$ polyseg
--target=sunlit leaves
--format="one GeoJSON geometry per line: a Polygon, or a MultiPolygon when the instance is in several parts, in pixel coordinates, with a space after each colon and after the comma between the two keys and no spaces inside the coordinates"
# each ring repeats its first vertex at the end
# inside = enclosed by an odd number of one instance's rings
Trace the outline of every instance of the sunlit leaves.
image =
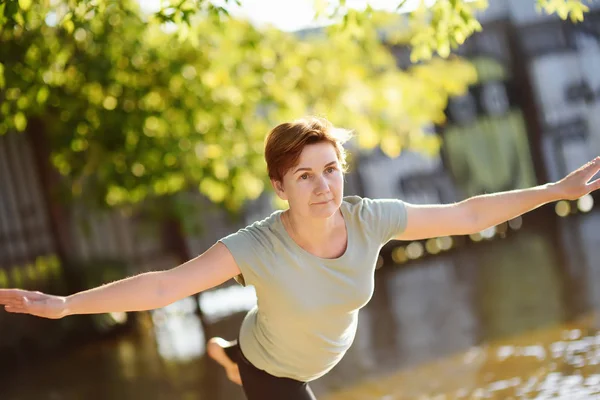
{"type": "Polygon", "coordinates": [[[589,11],[589,7],[584,4],[579,0],[537,0],[537,7],[551,14],[556,13],[561,19],[565,20],[570,17],[572,22],[579,22],[584,20],[584,13],[589,11]]]}
{"type": "Polygon", "coordinates": [[[211,177],[205,177],[201,182],[199,187],[200,191],[208,197],[212,201],[216,203],[220,203],[224,201],[227,195],[227,189],[226,185],[222,182],[215,179],[211,177]]]}
{"type": "Polygon", "coordinates": [[[33,0],[18,0],[19,7],[23,10],[26,11],[31,7],[32,1],[33,0]]]}
{"type": "MultiPolygon", "coordinates": [[[[392,23],[393,29],[385,31],[388,39],[403,43],[408,43],[412,47],[411,62],[427,61],[436,55],[445,58],[449,56],[453,50],[465,42],[472,34],[481,30],[481,25],[477,19],[477,13],[488,8],[488,0],[439,0],[435,1],[417,0],[418,6],[404,18],[398,18],[392,23]]],[[[369,6],[363,11],[358,11],[347,6],[345,2],[321,0],[314,0],[318,17],[326,16],[331,19],[341,21],[334,32],[355,38],[362,38],[370,28],[369,23],[377,14],[369,6]]],[[[556,14],[563,19],[569,18],[574,22],[583,21],[585,13],[589,11],[589,7],[584,4],[582,0],[535,0],[538,10],[551,14],[556,14]]],[[[396,0],[396,10],[402,10],[410,4],[407,0],[396,0]]]]}
{"type": "MultiPolygon", "coordinates": [[[[438,60],[403,71],[397,69],[395,60],[373,29],[329,36],[323,34],[302,40],[290,34],[271,29],[259,31],[246,22],[229,19],[225,29],[222,20],[199,14],[187,28],[194,42],[166,32],[141,17],[134,2],[79,2],[72,8],[44,8],[44,2],[33,2],[27,14],[28,32],[25,37],[20,29],[4,30],[1,50],[6,86],[3,90],[1,131],[30,129],[32,120],[40,120],[52,148],[51,161],[74,194],[112,207],[189,190],[199,191],[215,202],[235,211],[248,199],[255,199],[270,186],[262,154],[266,132],[277,123],[311,113],[326,115],[336,124],[356,131],[358,145],[368,148],[380,145],[386,154],[395,155],[407,148],[427,152],[436,151],[436,139],[422,134],[423,125],[443,121],[448,95],[460,93],[477,78],[471,65],[459,59],[438,60]],[[56,22],[35,25],[32,21],[48,21],[50,13],[56,13],[56,22]]],[[[360,24],[372,24],[389,17],[374,12],[371,19],[360,19],[360,24]]],[[[352,18],[363,18],[358,12],[352,18]]]]}
{"type": "Polygon", "coordinates": [[[17,112],[14,117],[14,124],[15,128],[19,131],[24,131],[27,125],[27,120],[25,116],[22,112],[17,112]]]}
{"type": "Polygon", "coordinates": [[[412,48],[411,61],[415,62],[425,60],[430,60],[436,53],[443,58],[447,57],[470,36],[475,32],[480,31],[482,28],[476,17],[475,13],[488,7],[487,0],[466,1],[462,0],[441,0],[427,6],[425,1],[421,1],[419,7],[409,15],[410,34],[407,38],[412,48]]]}

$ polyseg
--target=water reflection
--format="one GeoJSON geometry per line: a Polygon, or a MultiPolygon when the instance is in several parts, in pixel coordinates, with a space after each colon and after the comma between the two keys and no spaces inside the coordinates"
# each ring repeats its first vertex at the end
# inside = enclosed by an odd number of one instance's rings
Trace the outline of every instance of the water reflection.
{"type": "Polygon", "coordinates": [[[195,306],[193,298],[188,297],[159,310],[155,310],[151,312],[158,352],[163,359],[170,361],[178,361],[185,362],[196,359],[204,354],[205,350],[205,342],[204,331],[199,319],[195,314],[195,306]]]}
{"type": "Polygon", "coordinates": [[[324,400],[377,399],[395,400],[416,399],[507,399],[512,398],[559,399],[600,399],[600,335],[597,316],[590,315],[567,325],[539,330],[493,342],[415,369],[382,377],[327,396],[324,400]]]}
{"type": "MultiPolygon", "coordinates": [[[[589,313],[600,308],[600,261],[598,227],[600,223],[600,211],[563,218],[519,221],[519,231],[506,227],[495,230],[496,239],[476,242],[440,240],[436,245],[425,243],[417,259],[405,245],[405,252],[392,252],[390,259],[376,274],[376,289],[372,300],[361,313],[356,340],[345,358],[325,377],[314,382],[314,393],[327,400],[509,398],[589,398],[600,397],[600,324],[589,313]]],[[[189,298],[152,313],[140,313],[138,332],[92,344],[38,365],[30,365],[2,379],[0,398],[10,400],[51,399],[161,399],[240,400],[244,398],[240,388],[228,382],[223,371],[205,355],[205,339],[215,334],[230,339],[235,338],[245,311],[256,303],[255,290],[235,285],[225,286],[199,297],[208,326],[202,326],[195,312],[195,300],[189,298]]]]}
{"type": "MultiPolygon", "coordinates": [[[[191,361],[204,355],[206,338],[200,320],[196,314],[196,306],[193,297],[188,297],[168,306],[151,312],[152,326],[156,339],[158,352],[163,359],[170,361],[191,361]]],[[[199,298],[199,304],[204,314],[206,322],[213,323],[240,312],[246,312],[256,305],[257,300],[254,288],[234,285],[219,288],[203,294],[199,298]]]]}
{"type": "Polygon", "coordinates": [[[235,313],[247,311],[254,307],[257,302],[256,293],[253,287],[243,287],[238,285],[235,285],[213,290],[201,295],[199,301],[200,306],[204,313],[207,320],[212,322],[231,315],[235,313]]]}

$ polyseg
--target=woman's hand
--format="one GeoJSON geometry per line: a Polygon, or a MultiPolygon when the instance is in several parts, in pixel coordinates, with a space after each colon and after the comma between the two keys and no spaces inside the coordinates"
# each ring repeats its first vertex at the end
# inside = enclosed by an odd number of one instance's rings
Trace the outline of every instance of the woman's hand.
{"type": "Polygon", "coordinates": [[[66,297],[49,295],[40,292],[36,292],[18,289],[0,289],[0,305],[4,305],[6,312],[28,314],[40,317],[52,319],[59,319],[67,315],[66,297]]]}
{"type": "Polygon", "coordinates": [[[590,182],[590,181],[600,170],[600,157],[596,157],[596,158],[578,169],[574,171],[561,180],[552,185],[558,196],[562,199],[571,200],[575,200],[593,191],[600,189],[600,178],[590,182]]]}

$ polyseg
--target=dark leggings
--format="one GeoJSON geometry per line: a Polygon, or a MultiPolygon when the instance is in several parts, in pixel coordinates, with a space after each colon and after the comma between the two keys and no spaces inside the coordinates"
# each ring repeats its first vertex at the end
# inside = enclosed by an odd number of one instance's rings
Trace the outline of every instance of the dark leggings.
{"type": "Polygon", "coordinates": [[[229,358],[238,365],[241,378],[243,385],[243,389],[248,400],[317,400],[307,382],[298,381],[293,379],[277,377],[257,368],[246,359],[241,350],[239,344],[235,341],[236,345],[224,349],[229,358]]]}

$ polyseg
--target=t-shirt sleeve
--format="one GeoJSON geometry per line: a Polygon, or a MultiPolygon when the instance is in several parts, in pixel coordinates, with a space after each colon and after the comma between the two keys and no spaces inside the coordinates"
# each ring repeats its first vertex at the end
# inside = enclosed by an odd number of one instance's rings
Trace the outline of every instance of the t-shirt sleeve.
{"type": "Polygon", "coordinates": [[[365,198],[363,201],[363,206],[370,220],[371,230],[380,240],[382,245],[395,238],[405,230],[407,225],[407,211],[405,203],[401,200],[397,199],[369,199],[365,198]]]}
{"type": "Polygon", "coordinates": [[[253,226],[249,226],[218,240],[226,246],[233,256],[240,270],[241,274],[234,278],[237,282],[243,286],[251,285],[256,286],[260,276],[260,268],[264,261],[260,255],[265,253],[260,251],[264,244],[264,238],[261,238],[260,231],[253,226]]]}

